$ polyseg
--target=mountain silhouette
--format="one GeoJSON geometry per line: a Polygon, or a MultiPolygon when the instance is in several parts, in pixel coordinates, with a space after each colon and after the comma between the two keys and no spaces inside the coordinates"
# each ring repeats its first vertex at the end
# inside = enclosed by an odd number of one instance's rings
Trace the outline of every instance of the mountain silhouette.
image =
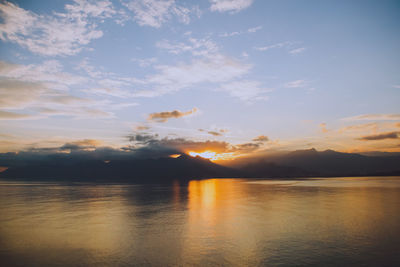
{"type": "Polygon", "coordinates": [[[53,155],[13,154],[0,154],[0,166],[8,168],[0,174],[0,178],[32,180],[96,181],[137,182],[167,181],[176,179],[183,180],[210,178],[269,178],[351,176],[390,175],[400,175],[400,156],[396,154],[386,154],[382,156],[369,156],[352,153],[342,153],[331,150],[319,151],[312,149],[295,151],[273,155],[261,156],[235,160],[224,166],[214,163],[207,159],[199,157],[193,157],[183,154],[179,158],[162,157],[145,159],[133,157],[116,157],[109,160],[88,156],[89,154],[64,155],[58,154],[53,155]]]}
{"type": "Polygon", "coordinates": [[[200,157],[192,157],[183,155],[178,158],[173,158],[165,157],[154,159],[121,159],[109,161],[97,160],[76,160],[74,159],[61,161],[58,158],[51,161],[29,163],[24,165],[12,166],[0,174],[0,178],[34,179],[35,180],[57,180],[80,181],[129,181],[140,182],[177,179],[183,180],[186,179],[216,177],[225,177],[234,174],[232,169],[218,165],[200,157]]]}
{"type": "MultiPolygon", "coordinates": [[[[316,176],[346,176],[379,175],[396,175],[400,174],[400,157],[397,153],[389,154],[382,156],[369,156],[352,153],[343,153],[332,150],[318,151],[313,148],[306,150],[301,150],[273,155],[250,158],[243,160],[239,160],[232,162],[229,166],[236,166],[240,169],[257,169],[261,171],[256,176],[263,174],[262,171],[266,166],[285,166],[292,167],[287,169],[288,173],[281,173],[285,176],[316,176]]],[[[265,175],[269,174],[266,171],[265,175]]]]}

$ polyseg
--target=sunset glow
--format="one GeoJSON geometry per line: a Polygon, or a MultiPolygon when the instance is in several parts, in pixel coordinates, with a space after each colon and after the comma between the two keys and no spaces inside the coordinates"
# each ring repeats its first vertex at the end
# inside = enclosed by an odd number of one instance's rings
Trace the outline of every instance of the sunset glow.
{"type": "Polygon", "coordinates": [[[205,151],[200,153],[198,152],[189,151],[188,154],[193,157],[199,156],[200,157],[211,160],[212,161],[220,161],[231,160],[240,156],[241,155],[236,155],[233,153],[218,153],[211,151],[205,151]]]}
{"type": "Polygon", "coordinates": [[[207,151],[199,153],[197,152],[189,151],[191,152],[188,152],[189,155],[193,157],[199,156],[206,159],[215,160],[217,159],[216,153],[211,151],[207,151]]]}

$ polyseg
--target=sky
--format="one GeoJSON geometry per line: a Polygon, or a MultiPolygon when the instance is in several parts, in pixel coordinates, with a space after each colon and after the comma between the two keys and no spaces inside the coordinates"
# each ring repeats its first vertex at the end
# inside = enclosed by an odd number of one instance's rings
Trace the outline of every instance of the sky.
{"type": "Polygon", "coordinates": [[[226,157],[266,151],[308,149],[313,147],[319,150],[332,149],[343,152],[400,151],[400,1],[338,0],[213,0],[183,1],[177,0],[53,1],[0,1],[0,152],[12,152],[44,148],[59,148],[71,143],[84,148],[111,147],[117,149],[147,144],[142,140],[155,140],[167,146],[177,147],[183,151],[200,153],[210,151],[226,157]]]}

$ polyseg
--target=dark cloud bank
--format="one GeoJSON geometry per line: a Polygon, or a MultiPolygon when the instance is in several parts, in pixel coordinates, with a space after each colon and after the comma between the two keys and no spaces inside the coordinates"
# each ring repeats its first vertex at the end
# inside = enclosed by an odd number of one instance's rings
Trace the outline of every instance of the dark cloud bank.
{"type": "MultiPolygon", "coordinates": [[[[314,149],[271,154],[257,153],[253,156],[245,158],[240,158],[220,165],[199,157],[190,157],[182,151],[209,149],[218,153],[229,152],[250,152],[259,148],[260,143],[249,143],[233,146],[226,142],[212,141],[197,142],[181,138],[169,139],[159,139],[157,135],[141,134],[134,134],[127,136],[132,145],[118,149],[106,147],[98,147],[94,140],[86,140],[69,143],[57,148],[49,148],[31,149],[15,153],[6,153],[0,154],[0,167],[7,167],[6,171],[0,172],[0,178],[15,179],[47,180],[86,181],[128,182],[145,182],[198,179],[204,178],[231,177],[276,178],[334,176],[391,175],[400,175],[400,154],[391,153],[378,156],[374,155],[364,155],[349,153],[341,153],[330,150],[319,152],[314,149]],[[177,158],[170,158],[170,154],[182,154],[177,158]]],[[[261,137],[254,141],[267,141],[266,137],[261,137]]]]}

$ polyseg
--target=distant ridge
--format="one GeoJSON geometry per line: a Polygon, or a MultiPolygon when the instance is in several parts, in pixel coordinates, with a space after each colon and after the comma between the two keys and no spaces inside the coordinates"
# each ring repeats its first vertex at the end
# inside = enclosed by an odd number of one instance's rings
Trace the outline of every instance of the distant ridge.
{"type": "Polygon", "coordinates": [[[0,166],[8,168],[0,174],[0,178],[34,180],[96,181],[135,182],[167,181],[175,179],[184,180],[208,178],[225,178],[229,177],[258,178],[277,178],[347,176],[400,175],[400,155],[368,156],[351,153],[343,153],[331,150],[319,151],[312,149],[295,151],[273,155],[234,160],[227,166],[222,166],[200,157],[193,157],[183,154],[177,158],[163,157],[142,159],[129,156],[114,158],[110,160],[106,160],[100,157],[93,157],[89,154],[81,155],[58,154],[35,157],[10,153],[0,154],[0,166]]]}

